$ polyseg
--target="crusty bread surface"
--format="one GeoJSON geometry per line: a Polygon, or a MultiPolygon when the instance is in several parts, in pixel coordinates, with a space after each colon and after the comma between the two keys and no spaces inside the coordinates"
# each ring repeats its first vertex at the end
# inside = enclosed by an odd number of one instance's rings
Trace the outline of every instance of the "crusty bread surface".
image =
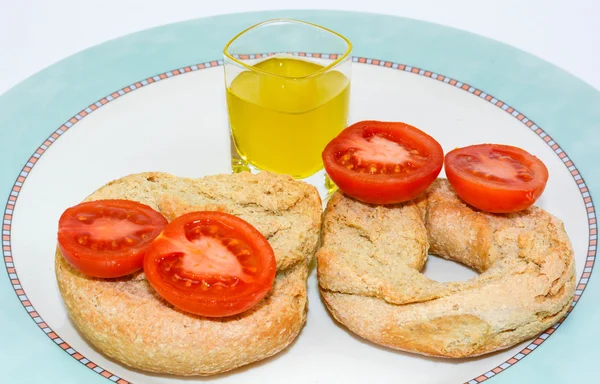
{"type": "Polygon", "coordinates": [[[540,208],[532,207],[520,213],[500,215],[477,211],[461,202],[445,179],[439,179],[416,201],[403,204],[379,206],[362,203],[337,192],[331,198],[324,213],[321,248],[317,253],[317,269],[321,294],[332,315],[353,332],[376,343],[392,348],[427,355],[456,358],[480,355],[509,347],[535,336],[561,319],[570,308],[575,288],[575,263],[572,248],[561,221],[540,208]],[[480,272],[478,276],[467,281],[443,283],[428,279],[421,272],[429,253],[462,263],[480,272]]]}
{"type": "Polygon", "coordinates": [[[125,365],[146,371],[179,375],[209,375],[224,372],[271,356],[283,350],[296,338],[306,320],[307,304],[306,282],[309,263],[316,249],[321,220],[321,202],[316,188],[288,177],[263,172],[255,175],[249,173],[209,176],[197,179],[177,177],[164,173],[146,173],[130,175],[108,183],[88,197],[86,201],[117,198],[139,201],[156,209],[170,220],[186,212],[202,210],[220,210],[240,217],[257,228],[269,241],[274,250],[277,264],[277,274],[272,289],[262,301],[245,313],[225,318],[205,318],[180,311],[163,300],[152,288],[141,271],[126,277],[115,279],[98,279],[85,276],[73,268],[57,250],[55,268],[58,286],[71,319],[86,339],[102,352],[125,365]]]}

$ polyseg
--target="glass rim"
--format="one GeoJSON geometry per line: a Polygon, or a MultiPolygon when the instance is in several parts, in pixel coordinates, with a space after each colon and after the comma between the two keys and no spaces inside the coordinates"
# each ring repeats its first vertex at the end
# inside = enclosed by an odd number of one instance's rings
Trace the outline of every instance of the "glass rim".
{"type": "Polygon", "coordinates": [[[352,44],[348,38],[337,32],[317,24],[300,20],[288,18],[276,18],[274,19],[269,19],[253,25],[243,30],[237,34],[229,41],[228,41],[223,50],[224,56],[231,61],[251,71],[282,78],[291,79],[306,79],[329,71],[348,58],[353,48],[352,44]],[[254,29],[264,25],[282,21],[292,23],[302,24],[317,28],[339,37],[346,42],[347,47],[344,53],[340,55],[337,59],[328,65],[308,75],[302,76],[289,76],[279,75],[247,64],[235,58],[229,51],[230,46],[241,36],[254,29]]]}

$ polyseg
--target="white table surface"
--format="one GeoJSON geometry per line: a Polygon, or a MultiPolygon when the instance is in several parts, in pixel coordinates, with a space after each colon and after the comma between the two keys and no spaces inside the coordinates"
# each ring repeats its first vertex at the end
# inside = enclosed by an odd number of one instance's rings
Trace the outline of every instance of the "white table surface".
{"type": "Polygon", "coordinates": [[[465,30],[498,40],[536,55],[555,64],[600,89],[600,0],[505,0],[499,1],[477,0],[319,0],[288,1],[278,0],[161,0],[110,0],[92,1],[70,0],[0,0],[0,94],[36,72],[66,57],[96,44],[147,28],[193,18],[236,12],[281,9],[338,9],[391,14],[433,22],[465,30]]]}

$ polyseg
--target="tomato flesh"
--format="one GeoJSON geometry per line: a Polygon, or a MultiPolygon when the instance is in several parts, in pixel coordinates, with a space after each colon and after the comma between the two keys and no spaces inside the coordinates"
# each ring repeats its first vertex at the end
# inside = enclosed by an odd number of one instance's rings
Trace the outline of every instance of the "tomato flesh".
{"type": "Polygon", "coordinates": [[[142,268],[144,256],[151,243],[160,233],[167,224],[167,220],[158,212],[146,205],[137,202],[125,200],[99,200],[79,204],[66,210],[61,216],[59,221],[58,238],[58,246],[63,256],[72,266],[88,276],[104,278],[114,278],[128,275],[142,268]]]}
{"type": "Polygon", "coordinates": [[[382,134],[374,134],[363,138],[355,137],[349,138],[347,144],[350,148],[345,152],[338,155],[338,163],[348,169],[360,173],[379,174],[394,174],[407,173],[425,164],[427,158],[423,156],[415,149],[408,148],[404,145],[393,140],[393,138],[389,138],[382,134]]]}
{"type": "Polygon", "coordinates": [[[422,131],[408,124],[397,122],[361,121],[350,126],[344,130],[326,146],[322,156],[325,168],[329,176],[344,193],[364,202],[376,204],[390,204],[403,202],[413,199],[422,193],[437,177],[443,165],[443,151],[438,142],[422,131]]]}
{"type": "Polygon", "coordinates": [[[508,213],[521,211],[533,205],[542,194],[545,188],[548,178],[548,170],[540,159],[517,147],[494,144],[479,144],[455,149],[447,154],[445,160],[445,166],[447,178],[460,198],[472,206],[481,210],[494,213],[508,213]]]}
{"type": "Polygon", "coordinates": [[[246,311],[258,303],[269,291],[272,287],[276,271],[276,263],[272,248],[262,234],[247,222],[235,216],[220,212],[204,211],[185,214],[172,221],[152,245],[144,261],[144,268],[148,281],[165,300],[181,310],[206,317],[221,317],[234,315],[246,311]]]}

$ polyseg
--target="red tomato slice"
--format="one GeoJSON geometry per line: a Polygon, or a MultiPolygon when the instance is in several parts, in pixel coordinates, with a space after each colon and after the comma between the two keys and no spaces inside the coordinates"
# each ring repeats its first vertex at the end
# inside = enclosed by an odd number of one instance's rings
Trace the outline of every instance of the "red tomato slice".
{"type": "Polygon", "coordinates": [[[144,260],[144,271],[149,282],[164,299],[181,310],[195,314],[210,317],[222,317],[238,314],[256,305],[271,289],[276,274],[276,263],[274,253],[267,239],[249,223],[235,216],[222,212],[204,211],[185,214],[172,221],[154,242],[144,260]]]}
{"type": "Polygon", "coordinates": [[[522,149],[513,146],[492,144],[481,144],[455,149],[447,154],[445,160],[445,170],[449,181],[458,195],[467,203],[481,210],[494,213],[507,213],[520,211],[529,207],[540,197],[544,190],[548,179],[548,170],[542,161],[522,149]]]}
{"type": "Polygon", "coordinates": [[[442,148],[436,140],[422,131],[410,125],[399,122],[361,121],[345,129],[327,145],[322,155],[325,169],[330,177],[345,194],[365,202],[377,204],[391,204],[411,200],[423,192],[436,179],[442,168],[444,156],[442,148]]]}
{"type": "Polygon", "coordinates": [[[167,220],[158,212],[146,205],[137,202],[125,200],[99,200],[79,204],[66,210],[60,217],[58,232],[58,246],[62,254],[71,265],[86,275],[103,278],[113,278],[128,275],[142,268],[145,253],[154,239],[158,236],[167,224],[167,220]]]}

